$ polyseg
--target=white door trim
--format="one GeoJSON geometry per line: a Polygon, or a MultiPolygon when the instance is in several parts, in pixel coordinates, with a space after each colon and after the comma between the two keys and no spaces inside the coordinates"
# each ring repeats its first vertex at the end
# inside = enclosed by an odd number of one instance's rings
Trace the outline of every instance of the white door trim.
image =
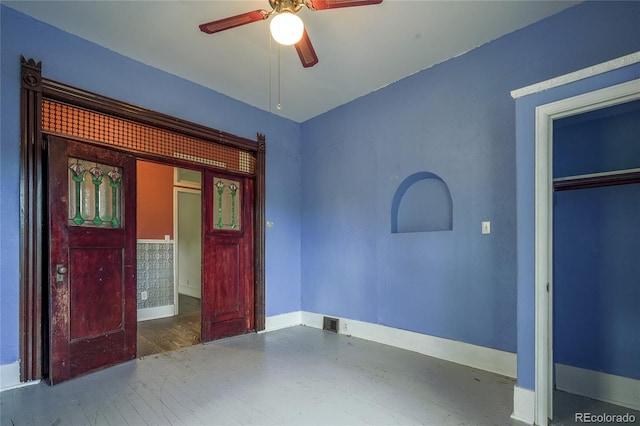
{"type": "MultiPolygon", "coordinates": [[[[180,266],[179,258],[179,227],[178,225],[179,193],[184,193],[201,194],[201,190],[197,189],[175,186],[173,188],[173,221],[174,243],[174,307],[175,305],[174,315],[179,315],[179,264],[180,266]]],[[[177,167],[176,170],[176,175],[177,173],[177,167]]]]}
{"type": "Polygon", "coordinates": [[[535,110],[535,372],[535,424],[545,426],[552,414],[553,378],[553,332],[552,304],[553,284],[552,279],[553,251],[553,205],[552,201],[553,191],[552,181],[553,159],[553,121],[562,118],[635,100],[640,99],[640,78],[628,82],[539,106],[535,110]]]}
{"type": "Polygon", "coordinates": [[[621,68],[640,62],[640,51],[585,68],[568,74],[563,75],[511,91],[511,96],[515,99],[548,90],[571,83],[621,68]]]}

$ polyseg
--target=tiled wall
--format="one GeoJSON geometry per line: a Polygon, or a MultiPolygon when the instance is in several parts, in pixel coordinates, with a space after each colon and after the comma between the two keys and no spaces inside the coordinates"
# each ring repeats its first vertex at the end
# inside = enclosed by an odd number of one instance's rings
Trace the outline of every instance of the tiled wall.
{"type": "Polygon", "coordinates": [[[170,305],[174,305],[174,246],[173,241],[153,240],[138,240],[137,247],[137,309],[151,308],[170,305]],[[141,300],[142,291],[146,291],[148,296],[147,300],[141,300]]]}

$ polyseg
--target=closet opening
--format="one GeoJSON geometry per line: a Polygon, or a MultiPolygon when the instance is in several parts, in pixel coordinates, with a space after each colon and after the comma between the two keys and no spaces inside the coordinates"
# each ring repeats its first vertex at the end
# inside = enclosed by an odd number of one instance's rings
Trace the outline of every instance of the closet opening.
{"type": "Polygon", "coordinates": [[[640,141],[640,99],[560,119],[553,121],[553,152],[552,317],[553,425],[575,421],[575,413],[606,413],[612,415],[631,414],[640,419],[640,404],[634,392],[640,382],[640,334],[636,331],[640,319],[640,264],[637,260],[640,252],[640,141]]]}

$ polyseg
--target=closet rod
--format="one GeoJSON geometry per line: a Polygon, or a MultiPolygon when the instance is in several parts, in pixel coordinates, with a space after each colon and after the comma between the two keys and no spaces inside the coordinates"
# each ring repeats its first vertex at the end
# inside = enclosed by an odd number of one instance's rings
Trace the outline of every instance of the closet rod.
{"type": "Polygon", "coordinates": [[[640,169],[630,169],[618,171],[580,175],[553,179],[553,185],[554,191],[558,191],[590,188],[637,183],[640,183],[640,169]]]}

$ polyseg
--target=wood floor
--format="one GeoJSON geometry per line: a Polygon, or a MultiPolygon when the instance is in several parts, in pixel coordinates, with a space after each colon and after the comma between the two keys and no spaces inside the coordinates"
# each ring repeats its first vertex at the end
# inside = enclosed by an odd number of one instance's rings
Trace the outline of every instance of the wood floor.
{"type": "Polygon", "coordinates": [[[138,322],[137,343],[137,356],[142,357],[191,346],[200,343],[201,322],[200,309],[200,300],[180,293],[179,298],[179,315],[171,317],[138,322]]]}
{"type": "Polygon", "coordinates": [[[301,326],[271,332],[245,335],[149,356],[50,387],[43,383],[3,392],[0,396],[0,425],[344,425],[495,425],[522,424],[511,420],[514,379],[385,345],[343,335],[301,326]]]}
{"type": "MultiPolygon", "coordinates": [[[[614,415],[623,415],[627,414],[632,415],[636,419],[631,424],[640,425],[640,411],[635,410],[628,408],[581,396],[555,390],[554,393],[554,420],[550,423],[554,426],[578,426],[586,423],[579,420],[576,422],[576,413],[589,413],[595,415],[607,414],[614,415]]],[[[614,424],[609,422],[603,424],[614,424]]]]}
{"type": "MultiPolygon", "coordinates": [[[[413,352],[344,335],[300,326],[259,334],[249,334],[144,357],[51,387],[44,382],[2,392],[0,396],[0,424],[16,426],[65,425],[350,425],[525,425],[511,419],[514,379],[448,362],[413,352]]],[[[574,412],[586,410],[595,413],[634,412],[601,403],[584,405],[580,397],[560,395],[555,407],[567,415],[556,424],[572,425],[574,412]]]]}

